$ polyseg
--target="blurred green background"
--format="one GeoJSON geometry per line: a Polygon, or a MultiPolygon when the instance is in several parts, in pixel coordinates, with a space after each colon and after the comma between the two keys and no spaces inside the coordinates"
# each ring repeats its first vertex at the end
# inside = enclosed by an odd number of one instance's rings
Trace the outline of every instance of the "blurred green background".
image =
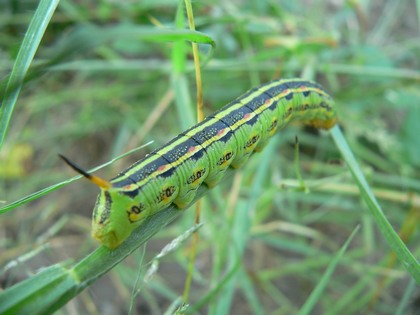
{"type": "MultiPolygon", "coordinates": [[[[254,156],[243,169],[212,191],[203,201],[200,240],[189,303],[196,313],[223,314],[295,314],[306,300],[328,264],[357,225],[361,227],[311,314],[415,314],[420,308],[420,292],[395,258],[373,222],[332,140],[327,133],[293,124],[277,135],[266,152],[254,156]],[[296,135],[300,144],[300,170],[308,189],[300,189],[294,167],[296,135]],[[236,254],[243,251],[239,263],[236,254]]],[[[200,44],[205,112],[210,114],[252,87],[276,78],[301,77],[318,81],[330,91],[337,103],[340,125],[386,215],[416,258],[420,254],[418,226],[420,211],[420,1],[338,1],[215,0],[193,2],[196,29],[214,40],[215,46],[200,44]]],[[[195,122],[195,77],[190,43],[162,36],[167,28],[188,29],[183,13],[183,2],[170,0],[126,1],[60,1],[48,26],[31,68],[42,69],[21,90],[0,155],[0,201],[5,205],[75,175],[57,156],[60,152],[88,169],[152,140],[152,144],[98,172],[103,178],[110,178],[147,153],[163,144],[195,122]],[[55,60],[47,69],[43,65],[49,60],[55,60]]],[[[98,189],[86,181],[77,181],[0,216],[0,287],[4,289],[28,277],[41,268],[55,263],[77,261],[98,245],[90,238],[90,217],[98,189]]],[[[162,314],[182,293],[187,271],[189,250],[188,241],[162,260],[157,274],[147,283],[142,280],[150,262],[166,244],[194,225],[194,212],[192,208],[136,252],[59,311],[63,314],[126,314],[132,305],[131,314],[162,314]]],[[[38,1],[0,1],[0,70],[4,84],[11,70],[38,1]]]]}

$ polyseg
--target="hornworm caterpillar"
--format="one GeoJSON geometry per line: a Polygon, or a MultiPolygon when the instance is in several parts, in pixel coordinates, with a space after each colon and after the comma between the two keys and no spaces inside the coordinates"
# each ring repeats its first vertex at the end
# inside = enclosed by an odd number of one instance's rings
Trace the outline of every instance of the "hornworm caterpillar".
{"type": "Polygon", "coordinates": [[[273,81],[252,89],[202,121],[176,137],[158,149],[150,153],[109,181],[100,178],[85,172],[64,158],[70,166],[100,187],[101,191],[98,197],[93,213],[93,224],[92,236],[108,247],[114,248],[121,244],[146,217],[163,209],[172,203],[180,209],[185,209],[193,200],[199,186],[205,184],[211,188],[219,183],[228,167],[238,168],[244,164],[253,152],[262,150],[274,133],[294,120],[299,120],[314,127],[328,129],[336,124],[336,112],[334,102],[321,86],[316,83],[300,79],[274,80],[273,81]]]}

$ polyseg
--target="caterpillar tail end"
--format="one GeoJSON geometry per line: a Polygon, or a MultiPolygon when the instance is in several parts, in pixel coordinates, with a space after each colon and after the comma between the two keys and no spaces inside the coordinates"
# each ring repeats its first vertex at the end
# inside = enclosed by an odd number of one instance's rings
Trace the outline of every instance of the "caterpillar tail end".
{"type": "Polygon", "coordinates": [[[315,119],[307,122],[306,124],[313,127],[322,129],[327,130],[328,130],[335,126],[337,122],[337,118],[336,117],[326,120],[315,119]]]}

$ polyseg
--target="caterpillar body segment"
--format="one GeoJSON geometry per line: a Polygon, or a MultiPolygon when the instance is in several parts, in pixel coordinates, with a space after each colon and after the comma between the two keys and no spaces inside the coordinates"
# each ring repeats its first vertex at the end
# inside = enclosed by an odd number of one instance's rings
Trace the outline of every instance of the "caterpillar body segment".
{"type": "Polygon", "coordinates": [[[272,136],[291,121],[298,120],[318,128],[329,129],[336,123],[336,114],[334,102],[321,86],[316,83],[299,79],[289,79],[272,81],[249,91],[204,120],[181,134],[160,148],[154,151],[122,172],[110,181],[111,185],[102,187],[93,212],[93,237],[110,248],[114,248],[121,244],[146,217],[163,209],[172,203],[181,209],[187,208],[194,199],[198,188],[203,184],[212,187],[219,183],[228,167],[238,168],[244,164],[253,152],[262,150],[272,136]]]}
{"type": "Polygon", "coordinates": [[[195,140],[196,142],[201,143],[207,158],[208,166],[205,176],[202,180],[210,187],[214,186],[222,179],[224,172],[232,162],[235,157],[234,149],[236,145],[236,140],[231,128],[223,122],[212,116],[207,119],[209,120],[213,120],[213,123],[199,131],[197,131],[192,128],[184,133],[185,135],[195,140]]]}

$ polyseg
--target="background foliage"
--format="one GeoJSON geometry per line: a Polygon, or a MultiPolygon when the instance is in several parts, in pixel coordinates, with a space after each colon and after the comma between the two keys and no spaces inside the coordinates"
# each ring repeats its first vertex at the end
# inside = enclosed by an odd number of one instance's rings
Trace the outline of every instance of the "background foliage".
{"type": "MultiPolygon", "coordinates": [[[[219,314],[289,314],[298,312],[320,280],[328,265],[356,227],[361,226],[316,304],[314,314],[357,314],[363,311],[378,314],[413,314],[419,307],[419,291],[404,268],[396,260],[374,223],[330,136],[298,125],[282,130],[265,152],[254,156],[243,170],[231,176],[204,199],[197,260],[190,299],[190,310],[219,314]],[[302,190],[296,177],[294,143],[296,134],[299,138],[301,174],[307,188],[302,190]]],[[[337,101],[341,127],[387,217],[415,256],[419,257],[419,235],[416,229],[420,215],[420,151],[419,32],[420,2],[411,1],[220,1],[193,2],[197,30],[214,40],[216,46],[200,44],[204,65],[202,70],[205,110],[208,115],[251,87],[278,77],[302,77],[317,80],[328,89],[337,101]]],[[[178,14],[179,1],[67,1],[60,2],[48,25],[30,70],[52,59],[54,63],[25,84],[18,98],[0,156],[0,199],[7,204],[74,175],[56,156],[61,152],[84,166],[97,166],[152,139],[154,143],[100,171],[107,179],[195,122],[195,83],[190,44],[177,40],[191,35],[166,31],[184,23],[178,14]]],[[[4,289],[34,274],[41,268],[58,263],[68,265],[92,251],[97,245],[90,237],[90,215],[98,188],[79,180],[0,216],[0,284],[4,289]]],[[[151,262],[167,243],[193,227],[194,210],[190,209],[136,252],[66,305],[60,313],[128,313],[161,314],[181,295],[187,271],[189,247],[184,244],[160,260],[160,269],[148,282],[142,281],[151,262]]],[[[4,78],[10,74],[24,35],[38,5],[35,1],[9,1],[0,3],[0,68],[4,78]]]]}

